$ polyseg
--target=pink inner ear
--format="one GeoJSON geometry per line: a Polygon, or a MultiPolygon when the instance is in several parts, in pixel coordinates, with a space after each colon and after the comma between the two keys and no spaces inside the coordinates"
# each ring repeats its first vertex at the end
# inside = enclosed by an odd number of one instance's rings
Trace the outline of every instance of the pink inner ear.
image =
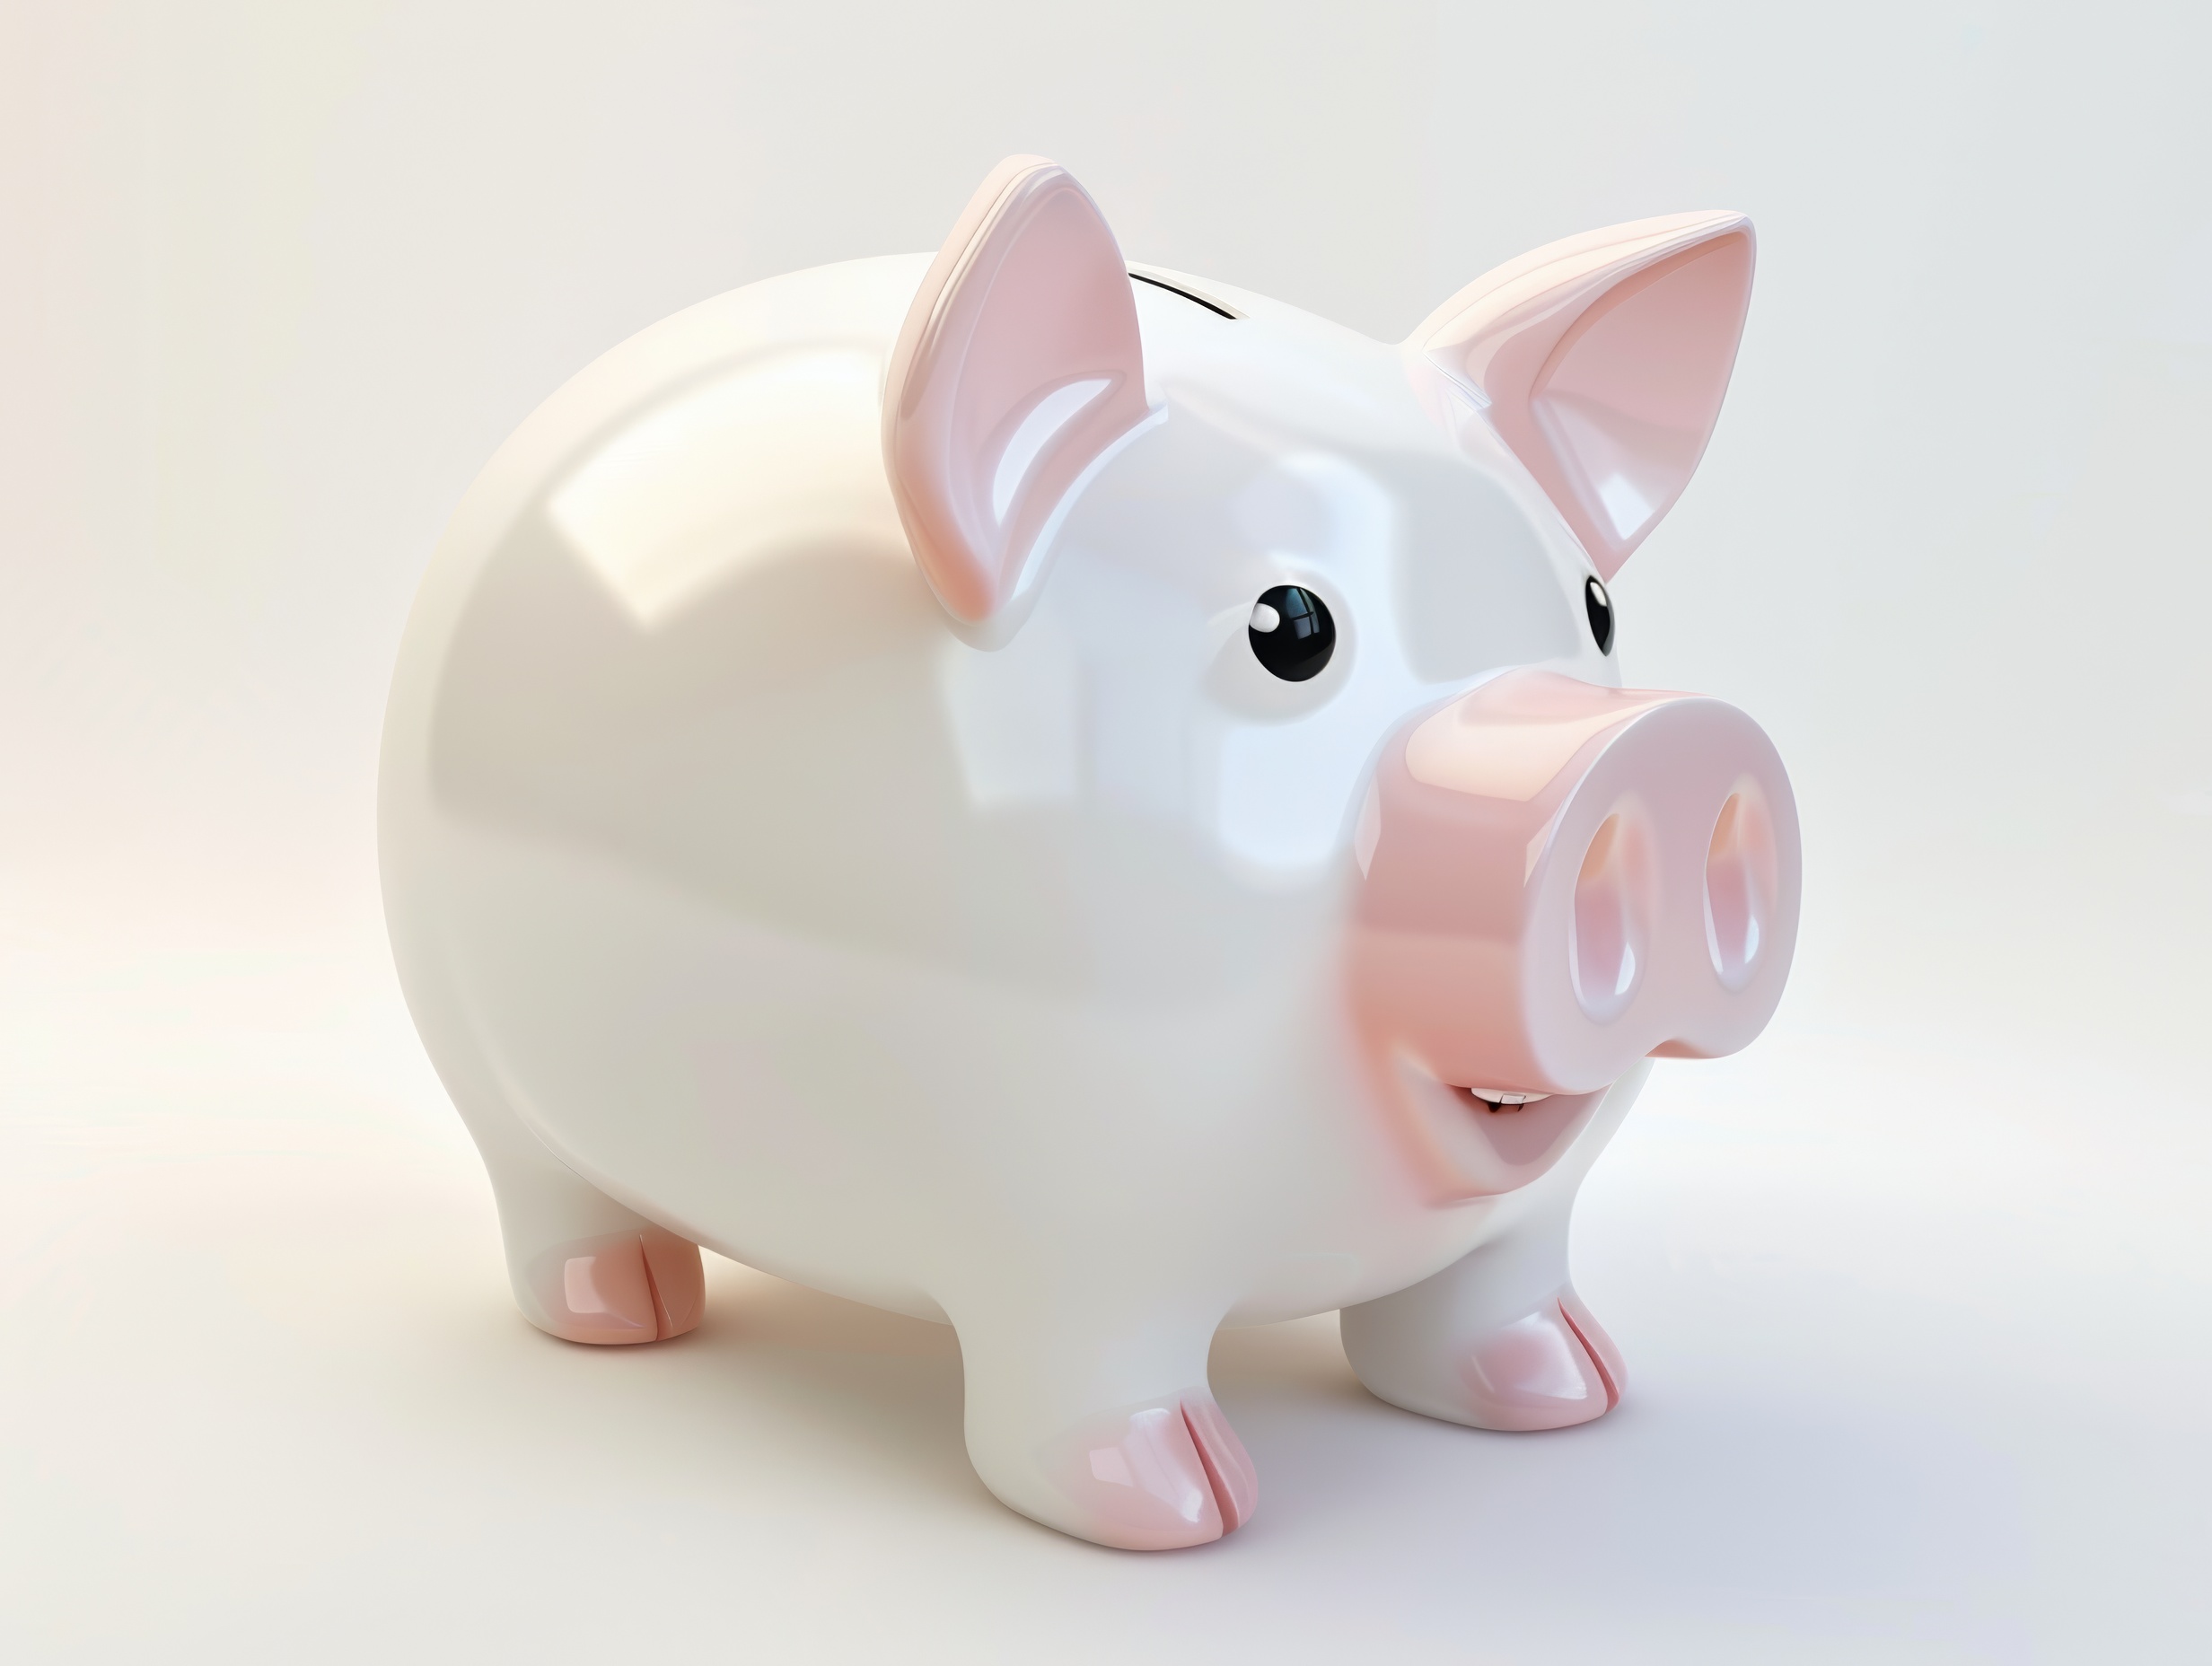
{"type": "Polygon", "coordinates": [[[1488,273],[1451,298],[1418,329],[1408,346],[1454,381],[1481,390],[1490,427],[1523,462],[1576,534],[1600,574],[1610,579],[1682,492],[1701,457],[1726,390],[1749,299],[1753,252],[1750,226],[1741,215],[1722,212],[1671,216],[1607,228],[1548,246],[1488,273]]]}
{"type": "Polygon", "coordinates": [[[1064,170],[1036,157],[1004,162],[977,194],[918,290],[891,364],[885,390],[885,459],[895,499],[923,573],[949,612],[971,625],[994,618],[1035,575],[1030,571],[1042,531],[1084,470],[1146,416],[1141,348],[1129,280],[1118,246],[1093,201],[1064,170]]]}
{"type": "Polygon", "coordinates": [[[1751,266],[1750,239],[1738,233],[1684,252],[1618,284],[1584,313],[1555,347],[1531,391],[1530,412],[1558,459],[1562,478],[1589,525],[1591,554],[1609,578],[1680,495],[1702,456],[1726,390],[1749,291],[1751,266]]]}

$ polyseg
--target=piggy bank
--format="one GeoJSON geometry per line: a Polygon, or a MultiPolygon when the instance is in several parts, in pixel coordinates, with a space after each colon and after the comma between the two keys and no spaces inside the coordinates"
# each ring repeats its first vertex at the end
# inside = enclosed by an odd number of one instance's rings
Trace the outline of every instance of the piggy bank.
{"type": "Polygon", "coordinates": [[[668,318],[586,367],[522,424],[470,490],[431,561],[401,645],[381,756],[381,864],[391,937],[411,1015],[490,1172],[515,1297],[532,1324],[579,1345],[662,1341],[700,1322],[700,1246],[807,1286],[954,1327],[964,1363],[966,1450],[991,1492],[1036,1521],[1108,1546],[1159,1549],[1212,1541],[1251,1518],[1256,1470],[1207,1384],[1216,1328],[1337,1311],[1352,1367],[1384,1401],[1482,1429],[1548,1430],[1602,1416],[1623,1391],[1621,1357],[1568,1282],[1568,1218],[1577,1187],[1659,1057],[1712,1057],[1743,1047],[1773,1013],[1795,946],[1801,855],[1791,786],[1763,731],[1720,700],[1620,687],[1611,578],[1685,487],[1717,417],[1749,301],[1752,231],[1729,212],[1648,219],[1554,243],[1475,281],[1393,346],[1230,285],[1128,264],[1094,203],[1060,167],[1016,156],[990,174],[936,254],[857,260],[756,283],[668,318]]]}

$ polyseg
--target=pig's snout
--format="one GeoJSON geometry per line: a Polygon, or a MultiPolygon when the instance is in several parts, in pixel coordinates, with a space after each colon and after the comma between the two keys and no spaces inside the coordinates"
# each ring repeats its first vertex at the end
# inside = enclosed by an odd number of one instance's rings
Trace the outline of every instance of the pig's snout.
{"type": "Polygon", "coordinates": [[[1584,1094],[1610,1083],[1646,1055],[1714,1057],[1742,1048],[1765,1026],[1778,1001],[1795,947],[1800,898],[1800,839],[1793,793],[1771,741],[1746,715],[1719,700],[1672,693],[1603,688],[1551,672],[1514,671],[1406,724],[1385,746],[1355,843],[1362,873],[1350,950],[1356,1005],[1369,1039],[1449,1083],[1495,1094],[1584,1094]]]}

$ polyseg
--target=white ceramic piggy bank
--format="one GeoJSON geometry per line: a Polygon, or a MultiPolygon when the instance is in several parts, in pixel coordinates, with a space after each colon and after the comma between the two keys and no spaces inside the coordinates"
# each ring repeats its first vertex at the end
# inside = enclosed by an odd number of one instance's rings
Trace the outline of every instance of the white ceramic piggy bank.
{"type": "Polygon", "coordinates": [[[1212,1540],[1251,1517],[1255,1470],[1206,1384],[1216,1328],[1338,1310],[1360,1380],[1397,1406],[1486,1429],[1551,1429],[1602,1415],[1621,1391],[1620,1356],[1567,1282],[1570,1204],[1656,1057],[1712,1057],[1742,1047],[1774,1011],[1794,950],[1800,853],[1791,788],[1763,732],[1720,701],[1620,688],[1608,580],[1685,487],[1722,403],[1748,301],[1753,239],[1733,213],[1656,218],[1556,243],[1477,281],[1392,346],[1227,285],[1128,267],[1092,200],[1062,169],[1020,156],[991,174],[938,254],[856,261],[758,283],[675,315],[599,359],[533,414],[476,482],[436,552],[406,633],[383,741],[380,843],[390,929],[412,1014],[490,1170],[516,1297],[532,1323],[575,1343],[654,1341],[698,1323],[701,1246],[820,1290],[954,1326],[965,1363],[967,1450],[993,1493],[1037,1521],[1111,1546],[1166,1548],[1212,1540]]]}

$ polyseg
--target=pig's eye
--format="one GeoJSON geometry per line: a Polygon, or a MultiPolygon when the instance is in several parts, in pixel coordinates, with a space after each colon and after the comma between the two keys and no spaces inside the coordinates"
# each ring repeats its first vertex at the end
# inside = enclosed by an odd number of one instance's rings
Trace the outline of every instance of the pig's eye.
{"type": "Polygon", "coordinates": [[[1262,592],[1252,610],[1248,633],[1253,653],[1266,670],[1284,680],[1304,681],[1315,676],[1328,665],[1336,642],[1336,631],[1330,611],[1318,594],[1296,586],[1277,586],[1262,592]]]}
{"type": "Polygon", "coordinates": [[[1610,653],[1614,636],[1614,618],[1612,605],[1606,589],[1596,576],[1586,579],[1584,596],[1586,614],[1593,639],[1602,654],[1610,653]]]}

